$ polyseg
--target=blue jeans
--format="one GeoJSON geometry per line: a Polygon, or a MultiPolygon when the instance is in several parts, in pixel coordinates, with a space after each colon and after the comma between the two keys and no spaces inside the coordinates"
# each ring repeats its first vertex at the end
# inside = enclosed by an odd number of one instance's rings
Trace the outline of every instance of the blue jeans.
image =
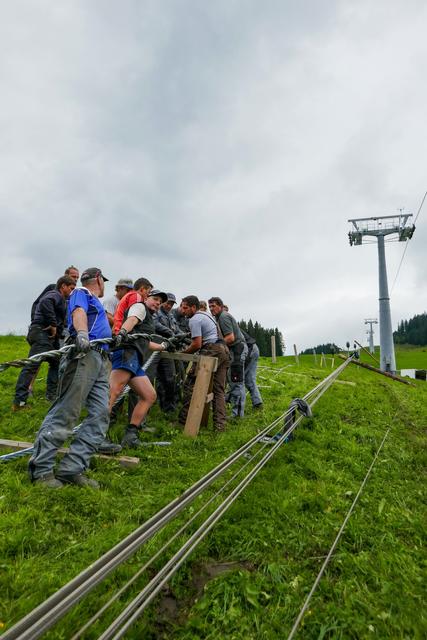
{"type": "Polygon", "coordinates": [[[244,379],[245,375],[244,365],[248,350],[247,343],[243,343],[243,348],[240,355],[236,358],[231,348],[230,352],[232,359],[232,363],[240,363],[243,369],[242,378],[242,382],[234,382],[230,381],[229,385],[228,400],[231,404],[233,417],[243,417],[246,398],[246,392],[244,379]]]}
{"type": "Polygon", "coordinates": [[[256,383],[256,375],[259,356],[259,350],[258,346],[254,343],[250,357],[245,364],[245,385],[248,390],[250,394],[253,406],[261,405],[263,401],[256,383]]]}
{"type": "Polygon", "coordinates": [[[69,450],[59,463],[57,476],[71,476],[85,471],[89,466],[91,456],[97,451],[98,447],[105,437],[109,423],[108,403],[109,399],[109,378],[110,364],[108,359],[96,351],[90,350],[84,357],[68,360],[59,384],[58,397],[47,414],[36,437],[33,454],[29,463],[29,474],[33,481],[42,476],[53,471],[57,451],[71,434],[79,419],[82,408],[86,407],[87,413],[72,441],[69,450]]]}

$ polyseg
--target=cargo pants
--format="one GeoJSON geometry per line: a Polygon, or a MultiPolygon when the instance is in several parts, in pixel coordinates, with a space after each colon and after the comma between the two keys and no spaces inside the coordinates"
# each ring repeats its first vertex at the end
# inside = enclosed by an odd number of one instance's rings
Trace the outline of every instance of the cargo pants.
{"type": "Polygon", "coordinates": [[[64,372],[60,380],[57,399],[48,412],[38,432],[34,445],[34,451],[29,463],[29,474],[32,481],[53,471],[57,451],[71,435],[73,429],[78,423],[82,408],[86,407],[87,415],[81,423],[79,429],[74,435],[69,450],[62,458],[58,466],[57,475],[66,477],[81,473],[89,467],[90,459],[104,439],[109,425],[109,415],[108,411],[110,362],[107,356],[92,349],[81,358],[68,359],[64,372]]]}
{"type": "MultiPolygon", "coordinates": [[[[226,419],[225,390],[226,376],[230,361],[229,351],[227,347],[224,343],[216,343],[203,346],[199,352],[200,355],[205,355],[218,358],[218,366],[216,371],[213,375],[213,399],[212,403],[213,417],[213,426],[216,431],[224,431],[226,419]]],[[[193,389],[196,379],[196,366],[194,363],[185,379],[183,390],[183,403],[179,415],[179,423],[185,424],[192,396],[193,389]]]]}

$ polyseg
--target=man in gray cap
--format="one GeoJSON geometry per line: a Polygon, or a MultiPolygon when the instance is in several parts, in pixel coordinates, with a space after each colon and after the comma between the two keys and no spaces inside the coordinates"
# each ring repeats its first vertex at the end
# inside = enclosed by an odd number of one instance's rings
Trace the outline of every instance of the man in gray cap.
{"type": "Polygon", "coordinates": [[[104,283],[107,279],[99,268],[94,267],[85,270],[81,276],[82,287],[74,289],[69,299],[68,316],[69,341],[74,344],[74,348],[67,356],[64,370],[59,385],[57,399],[47,414],[36,437],[34,448],[29,464],[29,472],[32,482],[52,488],[60,488],[66,483],[84,487],[99,488],[98,482],[87,477],[84,473],[89,466],[91,456],[96,453],[107,432],[109,420],[108,406],[109,392],[109,374],[110,368],[108,344],[91,345],[91,341],[111,337],[111,330],[103,306],[99,299],[104,295],[104,283]],[[88,411],[73,439],[68,451],[61,459],[55,477],[54,472],[55,459],[57,451],[71,434],[78,421],[83,407],[88,411]]]}
{"type": "Polygon", "coordinates": [[[108,298],[103,301],[103,305],[106,312],[110,327],[113,327],[114,321],[114,315],[118,305],[120,301],[124,296],[127,293],[133,289],[133,281],[128,278],[120,278],[115,287],[115,294],[108,298]]]}

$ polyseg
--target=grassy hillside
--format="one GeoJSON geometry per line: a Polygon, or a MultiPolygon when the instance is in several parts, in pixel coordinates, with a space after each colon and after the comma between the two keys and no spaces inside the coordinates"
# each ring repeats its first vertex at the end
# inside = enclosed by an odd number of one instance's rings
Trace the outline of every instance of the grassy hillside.
{"type": "MultiPolygon", "coordinates": [[[[425,478],[425,429],[427,422],[427,383],[417,381],[410,387],[350,365],[315,406],[314,419],[301,424],[293,441],[283,446],[208,536],[126,638],[195,638],[269,639],[286,638],[388,426],[392,426],[389,437],[299,631],[298,638],[425,638],[427,630],[422,604],[425,599],[425,478]]],[[[0,594],[0,628],[8,627],[181,492],[285,410],[290,400],[311,390],[331,370],[314,366],[313,357],[305,356],[298,367],[292,357],[281,358],[274,367],[264,358],[259,377],[266,410],[256,413],[249,406],[246,417],[220,437],[204,430],[195,441],[186,440],[173,422],[167,422],[155,408],[149,420],[159,431],[151,439],[172,441],[171,447],[142,449],[140,466],[126,470],[114,461],[95,461],[92,474],[103,484],[100,492],[69,487],[54,492],[32,486],[27,479],[25,458],[0,465],[0,594]]],[[[14,415],[10,411],[17,369],[0,373],[0,435],[4,438],[32,440],[48,407],[44,397],[45,372],[42,367],[30,408],[14,415]]],[[[89,612],[93,612],[159,545],[164,535],[153,541],[45,636],[52,639],[69,638],[89,612]]],[[[0,361],[27,354],[24,340],[17,336],[0,338],[0,361]]],[[[427,368],[426,351],[410,349],[397,352],[398,367],[427,368]]],[[[124,417],[114,429],[113,436],[119,440],[124,417]]],[[[97,638],[104,623],[84,637],[97,638]]]]}

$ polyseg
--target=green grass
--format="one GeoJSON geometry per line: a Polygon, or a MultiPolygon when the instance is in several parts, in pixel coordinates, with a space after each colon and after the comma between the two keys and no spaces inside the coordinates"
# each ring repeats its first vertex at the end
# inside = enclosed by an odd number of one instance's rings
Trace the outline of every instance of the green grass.
{"type": "MultiPolygon", "coordinates": [[[[299,426],[295,440],[283,446],[214,528],[127,637],[194,639],[198,638],[267,639],[286,638],[388,426],[391,432],[332,560],[312,600],[297,637],[310,639],[327,638],[425,638],[427,627],[422,605],[425,600],[425,429],[427,422],[427,384],[416,380],[412,388],[350,365],[338,380],[352,384],[335,383],[314,407],[314,419],[299,426]],[[228,571],[216,570],[218,563],[230,563],[228,571]]],[[[171,448],[144,448],[139,454],[141,465],[126,470],[113,461],[94,461],[93,475],[102,483],[102,492],[84,491],[72,487],[50,492],[29,484],[24,458],[0,466],[0,622],[7,628],[180,493],[230,453],[285,410],[290,400],[307,392],[332,370],[314,365],[313,356],[303,356],[298,367],[292,357],[286,357],[259,371],[266,408],[261,416],[249,407],[245,419],[217,438],[207,429],[194,441],[185,439],[175,425],[165,420],[155,407],[149,422],[159,428],[155,438],[172,440],[171,448]]],[[[48,407],[43,398],[45,380],[38,380],[30,409],[13,415],[10,411],[17,369],[0,373],[0,403],[1,437],[32,440],[48,407]]],[[[178,526],[174,524],[113,575],[93,595],[81,602],[46,638],[67,638],[139,565],[178,526]]],[[[397,358],[399,368],[427,368],[425,349],[398,349],[397,358]]],[[[17,336],[0,338],[0,361],[27,354],[25,341],[17,336]]],[[[119,440],[124,418],[112,434],[119,440]]],[[[103,625],[85,637],[96,638],[103,625]]],[[[38,378],[46,378],[43,367],[38,378]]]]}

